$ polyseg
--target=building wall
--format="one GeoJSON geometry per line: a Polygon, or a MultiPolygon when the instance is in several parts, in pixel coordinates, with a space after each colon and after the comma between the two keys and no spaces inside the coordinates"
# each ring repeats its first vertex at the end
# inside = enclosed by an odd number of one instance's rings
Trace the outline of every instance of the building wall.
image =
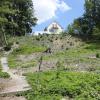
{"type": "Polygon", "coordinates": [[[57,34],[58,33],[62,32],[63,30],[61,26],[55,22],[54,22],[48,26],[47,29],[48,32],[57,34]]]}

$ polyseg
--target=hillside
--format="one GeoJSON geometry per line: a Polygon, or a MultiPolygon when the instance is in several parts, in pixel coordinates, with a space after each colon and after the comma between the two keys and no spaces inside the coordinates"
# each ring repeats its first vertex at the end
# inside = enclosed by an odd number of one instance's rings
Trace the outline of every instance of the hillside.
{"type": "Polygon", "coordinates": [[[28,37],[15,38],[15,40],[10,40],[10,42],[13,41],[18,42],[17,46],[19,46],[13,50],[13,52],[8,55],[9,67],[14,68],[25,68],[29,67],[38,66],[39,60],[43,54],[43,63],[41,67],[44,70],[48,69],[49,67],[51,68],[55,67],[57,62],[60,61],[61,64],[62,62],[62,66],[66,67],[63,69],[74,71],[96,71],[100,70],[99,68],[100,62],[99,56],[100,54],[100,48],[99,41],[95,42],[84,42],[80,39],[75,37],[73,37],[69,35],[64,36],[62,35],[42,35],[38,36],[28,37]],[[48,48],[52,49],[51,50],[51,53],[49,53],[43,52],[48,48]]]}
{"type": "MultiPolygon", "coordinates": [[[[60,53],[66,53],[66,51],[74,50],[76,48],[83,44],[81,40],[77,38],[71,37],[70,35],[66,36],[58,35],[39,35],[41,36],[27,37],[17,38],[14,40],[12,40],[13,41],[18,42],[17,46],[19,47],[15,49],[14,48],[13,52],[8,55],[9,65],[11,68],[15,67],[13,68],[20,67],[18,68],[22,67],[26,68],[26,67],[30,66],[30,67],[34,65],[34,64],[38,65],[38,62],[41,56],[43,55],[43,63],[44,63],[46,68],[47,66],[48,68],[49,64],[48,66],[49,63],[53,61],[50,60],[53,60],[56,65],[57,60],[59,60],[57,56],[57,54],[62,56],[64,55],[60,53]],[[50,53],[43,52],[46,51],[48,48],[52,49],[50,53]],[[27,66],[24,66],[25,64],[27,66]],[[54,59],[52,59],[53,57],[54,59]],[[55,55],[55,58],[54,57],[55,55]],[[24,65],[23,64],[24,62],[24,65]],[[48,63],[46,64],[45,63],[48,63]],[[20,65],[17,65],[18,64],[20,65]]],[[[65,57],[63,57],[63,60],[67,58],[65,57]]],[[[51,68],[53,67],[51,63],[51,68]]],[[[11,41],[10,39],[10,43],[11,41]]]]}
{"type": "MultiPolygon", "coordinates": [[[[2,55],[6,55],[8,59],[8,64],[12,72],[17,75],[24,75],[26,76],[28,81],[32,88],[33,89],[28,92],[26,92],[18,95],[24,96],[29,100],[60,100],[65,97],[65,100],[93,100],[99,100],[100,92],[99,86],[100,80],[99,73],[100,75],[100,47],[99,43],[100,41],[89,41],[85,42],[80,39],[80,38],[69,35],[62,34],[58,35],[49,35],[45,34],[45,35],[34,36],[20,37],[11,38],[8,40],[11,45],[13,42],[12,48],[10,51],[6,52],[7,51],[2,51],[2,55]],[[47,52],[48,48],[50,49],[50,52],[47,52]],[[42,61],[41,65],[40,65],[41,59],[42,56],[42,61]],[[39,64],[40,66],[40,71],[39,70],[39,64]],[[38,73],[36,72],[39,71],[38,73]],[[42,95],[40,94],[43,93],[42,95]]],[[[0,71],[0,76],[2,75],[0,71]]]]}

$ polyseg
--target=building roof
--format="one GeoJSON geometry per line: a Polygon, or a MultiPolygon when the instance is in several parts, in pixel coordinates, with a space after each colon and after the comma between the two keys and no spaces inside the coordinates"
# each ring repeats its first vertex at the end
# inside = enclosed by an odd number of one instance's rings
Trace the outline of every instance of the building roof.
{"type": "Polygon", "coordinates": [[[45,28],[44,30],[47,31],[48,27],[53,23],[54,23],[58,24],[63,30],[63,27],[56,21],[54,21],[51,23],[46,27],[45,28]]]}

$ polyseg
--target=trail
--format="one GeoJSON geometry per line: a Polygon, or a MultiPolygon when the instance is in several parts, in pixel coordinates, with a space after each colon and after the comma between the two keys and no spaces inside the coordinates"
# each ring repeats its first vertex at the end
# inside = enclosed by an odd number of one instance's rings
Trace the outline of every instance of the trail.
{"type": "Polygon", "coordinates": [[[3,90],[1,92],[0,90],[0,95],[5,94],[12,94],[25,91],[32,89],[31,88],[27,82],[24,76],[21,76],[16,74],[11,70],[10,70],[8,66],[7,59],[7,58],[5,57],[1,58],[1,63],[3,72],[7,72],[10,76],[9,82],[8,80],[7,83],[2,83],[6,85],[5,86],[3,90]]]}

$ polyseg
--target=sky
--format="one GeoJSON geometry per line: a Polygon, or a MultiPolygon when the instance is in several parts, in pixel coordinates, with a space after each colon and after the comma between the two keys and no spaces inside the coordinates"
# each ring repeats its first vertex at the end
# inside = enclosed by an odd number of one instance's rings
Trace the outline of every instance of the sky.
{"type": "Polygon", "coordinates": [[[86,0],[32,0],[34,5],[35,15],[38,19],[37,25],[33,28],[33,32],[36,31],[43,31],[45,27],[46,27],[51,23],[54,21],[58,22],[64,29],[67,29],[67,26],[73,22],[73,20],[83,15],[84,11],[84,1],[86,0]]]}

